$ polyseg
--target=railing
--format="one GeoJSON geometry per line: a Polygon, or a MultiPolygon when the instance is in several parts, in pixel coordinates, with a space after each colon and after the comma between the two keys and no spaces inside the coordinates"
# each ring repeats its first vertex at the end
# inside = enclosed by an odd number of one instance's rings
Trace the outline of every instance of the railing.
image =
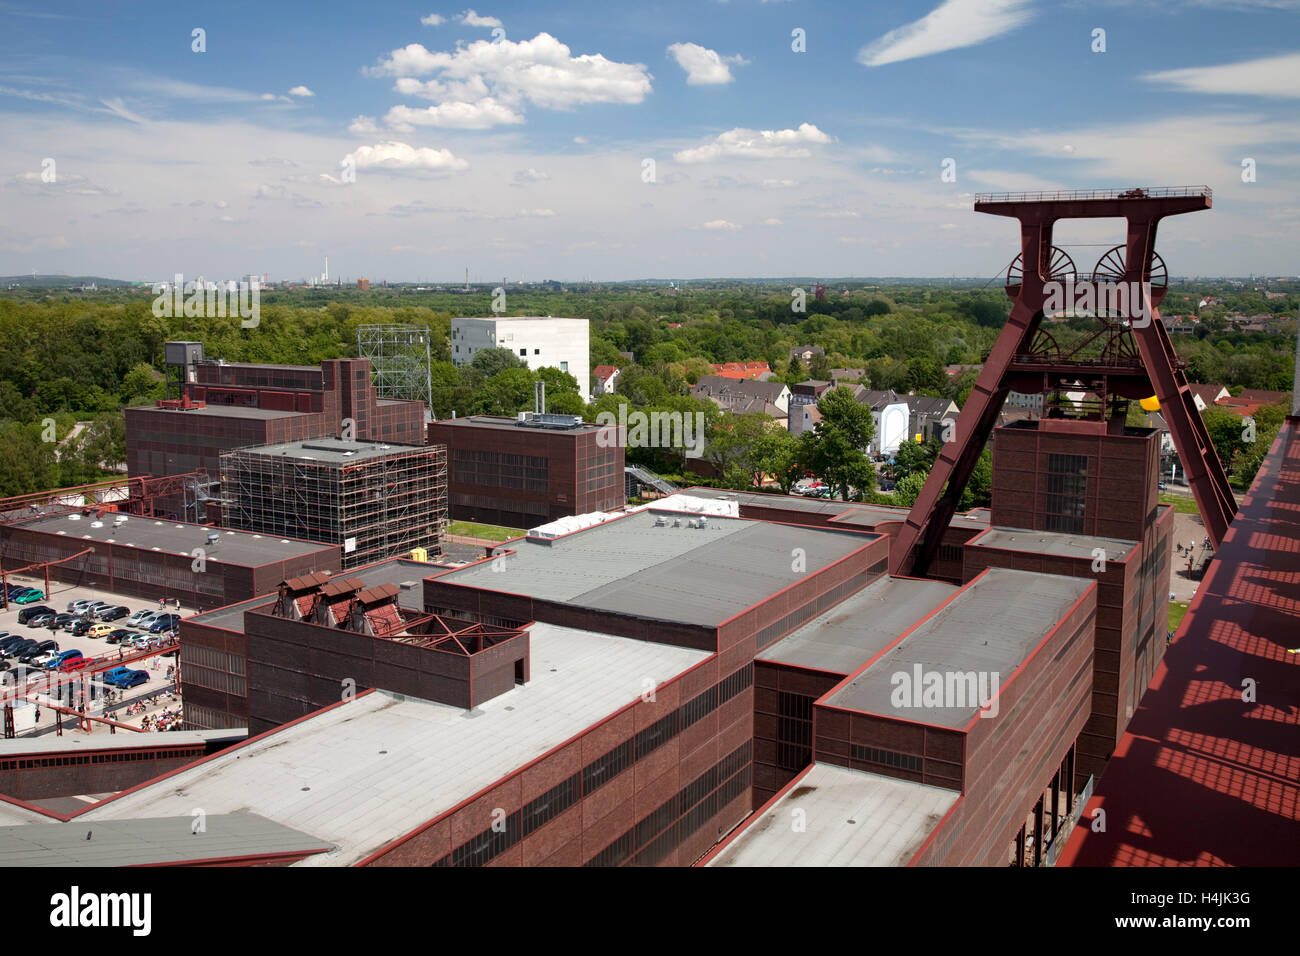
{"type": "Polygon", "coordinates": [[[975,194],[974,200],[976,205],[987,203],[1070,201],[1081,200],[1106,200],[1140,198],[1213,197],[1210,186],[1196,186],[1118,189],[1076,190],[975,194]]]}

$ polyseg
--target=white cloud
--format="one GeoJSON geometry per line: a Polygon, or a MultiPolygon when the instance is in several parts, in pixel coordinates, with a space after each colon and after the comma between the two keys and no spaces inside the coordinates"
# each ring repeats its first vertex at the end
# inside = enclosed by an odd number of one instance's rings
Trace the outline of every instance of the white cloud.
{"type": "Polygon", "coordinates": [[[432,13],[420,19],[421,24],[429,26],[437,26],[445,22],[445,18],[438,14],[432,13]]]}
{"type": "Polygon", "coordinates": [[[521,184],[545,181],[551,178],[549,174],[540,171],[534,168],[530,167],[526,169],[518,171],[514,174],[514,183],[521,184]]]}
{"type": "Polygon", "coordinates": [[[480,16],[472,9],[468,9],[457,17],[462,24],[473,27],[494,28],[503,26],[503,22],[499,18],[488,16],[480,16]]]}
{"type": "Polygon", "coordinates": [[[578,135],[573,137],[573,143],[581,145],[585,145],[589,143],[589,139],[583,136],[578,135]]]}
{"type": "Polygon", "coordinates": [[[275,94],[269,93],[263,93],[260,97],[261,100],[266,101],[274,101],[276,97],[275,98],[275,94]]]}
{"type": "Polygon", "coordinates": [[[394,51],[368,72],[372,75],[390,75],[402,78],[439,74],[432,88],[426,85],[427,94],[434,97],[445,88],[437,83],[464,84],[511,106],[527,101],[544,108],[567,109],[586,103],[640,103],[651,91],[651,77],[644,65],[607,60],[602,54],[571,55],[570,48],[545,32],[530,40],[490,42],[483,39],[458,48],[454,53],[432,52],[417,43],[394,51]]]}
{"type": "Polygon", "coordinates": [[[378,133],[378,127],[374,118],[366,115],[359,115],[351,121],[348,127],[348,131],[355,135],[368,135],[378,133]]]}
{"type": "Polygon", "coordinates": [[[1018,28],[1032,16],[1028,0],[945,0],[942,4],[920,19],[890,31],[859,50],[857,61],[868,66],[879,66],[979,44],[1018,28]]]}
{"type": "Polygon", "coordinates": [[[762,225],[775,226],[783,225],[783,221],[778,218],[770,217],[762,221],[762,225]]]}
{"type": "Polygon", "coordinates": [[[290,96],[311,97],[315,95],[313,91],[308,88],[304,85],[299,85],[290,89],[288,92],[290,96]]]}
{"type": "Polygon", "coordinates": [[[498,125],[518,124],[524,122],[524,117],[489,97],[475,103],[459,102],[450,102],[417,110],[403,105],[393,106],[385,117],[386,126],[401,131],[409,131],[415,126],[428,126],[464,129],[486,129],[498,125]]]}
{"type": "Polygon", "coordinates": [[[1174,69],[1143,74],[1141,78],[1150,82],[1165,84],[1181,91],[1211,94],[1300,98],[1300,52],[1222,65],[1174,69]]]}
{"type": "Polygon", "coordinates": [[[702,224],[701,228],[708,230],[721,231],[732,231],[741,230],[741,226],[723,219],[715,219],[702,224]]]}
{"type": "Polygon", "coordinates": [[[556,214],[554,210],[547,208],[539,208],[537,209],[520,209],[516,215],[520,218],[546,218],[555,216],[556,214]]]}
{"type": "Polygon", "coordinates": [[[456,171],[468,168],[467,161],[455,156],[449,150],[424,147],[417,148],[401,142],[387,141],[372,146],[363,146],[344,157],[342,163],[352,162],[357,169],[377,168],[388,169],[409,169],[443,171],[456,171]]]}
{"type": "Polygon", "coordinates": [[[744,128],[735,128],[721,134],[711,143],[678,152],[673,156],[677,161],[686,163],[705,162],[727,157],[776,158],[805,158],[812,154],[803,144],[827,144],[832,138],[810,123],[803,123],[796,129],[758,131],[744,128]]]}
{"type": "Polygon", "coordinates": [[[724,58],[715,51],[691,42],[686,43],[674,43],[667,48],[667,52],[675,58],[679,66],[687,72],[687,84],[692,85],[710,85],[731,83],[734,78],[728,64],[745,65],[746,61],[739,55],[724,58]]]}
{"type": "Polygon", "coordinates": [[[144,118],[131,111],[124,105],[123,101],[120,97],[109,100],[101,100],[100,102],[113,114],[134,123],[143,124],[147,122],[144,118]]]}

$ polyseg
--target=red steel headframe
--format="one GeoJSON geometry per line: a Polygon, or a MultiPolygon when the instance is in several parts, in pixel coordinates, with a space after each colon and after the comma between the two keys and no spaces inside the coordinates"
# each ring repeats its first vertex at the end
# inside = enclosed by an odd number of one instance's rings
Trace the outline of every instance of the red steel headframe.
{"type": "MultiPolygon", "coordinates": [[[[924,576],[937,553],[944,533],[997,419],[1010,386],[1008,379],[1015,358],[1028,351],[1042,320],[1053,259],[1052,231],[1056,220],[1076,218],[1124,218],[1127,224],[1123,282],[1142,292],[1138,302],[1129,301],[1127,319],[1150,385],[1159,402],[1212,543],[1217,547],[1236,512],[1236,502],[1159,314],[1149,284],[1157,224],[1162,217],[1212,208],[1212,193],[1207,187],[1008,194],[976,196],[974,211],[1018,219],[1021,233],[1022,279],[1013,310],[987,359],[956,424],[954,440],[944,444],[924,486],[891,548],[890,573],[924,576]]],[[[1078,276],[1079,284],[1101,278],[1078,276]]]]}

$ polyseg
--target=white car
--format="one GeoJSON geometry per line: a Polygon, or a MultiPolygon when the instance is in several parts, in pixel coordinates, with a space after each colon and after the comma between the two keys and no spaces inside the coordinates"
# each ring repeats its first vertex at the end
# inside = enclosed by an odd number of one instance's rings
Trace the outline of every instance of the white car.
{"type": "Polygon", "coordinates": [[[30,661],[28,666],[38,668],[45,668],[48,664],[59,656],[59,652],[57,652],[43,654],[36,658],[30,661]]]}
{"type": "Polygon", "coordinates": [[[136,628],[148,627],[157,617],[160,612],[155,610],[143,609],[135,612],[128,617],[125,623],[126,626],[136,628]]]}

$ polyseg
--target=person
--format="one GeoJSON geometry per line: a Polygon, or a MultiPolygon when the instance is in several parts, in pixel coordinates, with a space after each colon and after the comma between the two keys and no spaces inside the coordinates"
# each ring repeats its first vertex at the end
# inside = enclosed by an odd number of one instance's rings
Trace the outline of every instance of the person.
{"type": "Polygon", "coordinates": [[[38,703],[35,708],[35,722],[39,724],[40,714],[40,708],[38,703]]]}
{"type": "Polygon", "coordinates": [[[166,607],[166,601],[165,597],[160,597],[159,604],[159,610],[164,611],[166,607]]]}
{"type": "Polygon", "coordinates": [[[1202,547],[1207,550],[1211,547],[1211,540],[1207,534],[1204,538],[1202,547]]]}

